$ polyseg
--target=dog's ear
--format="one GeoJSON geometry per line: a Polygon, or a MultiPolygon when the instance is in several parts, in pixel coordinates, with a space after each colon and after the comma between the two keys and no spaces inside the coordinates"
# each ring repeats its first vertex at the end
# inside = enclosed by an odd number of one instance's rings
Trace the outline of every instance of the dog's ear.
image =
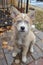
{"type": "Polygon", "coordinates": [[[9,10],[12,18],[16,17],[20,12],[13,6],[10,6],[9,10]]]}
{"type": "Polygon", "coordinates": [[[28,13],[27,14],[30,18],[31,20],[35,20],[35,11],[31,11],[28,13]]]}

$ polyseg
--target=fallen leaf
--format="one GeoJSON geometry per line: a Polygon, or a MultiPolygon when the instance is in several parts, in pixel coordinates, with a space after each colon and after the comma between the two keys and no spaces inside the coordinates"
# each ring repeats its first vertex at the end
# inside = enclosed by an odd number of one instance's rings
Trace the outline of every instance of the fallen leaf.
{"type": "Polygon", "coordinates": [[[6,45],[2,45],[2,48],[7,48],[9,46],[6,45]]]}
{"type": "Polygon", "coordinates": [[[0,31],[3,31],[2,27],[1,29],[0,27],[0,31]]]}
{"type": "Polygon", "coordinates": [[[5,41],[4,40],[2,44],[5,45],[7,45],[9,43],[5,41]]]}
{"type": "Polygon", "coordinates": [[[7,48],[8,46],[8,42],[4,41],[3,40],[2,47],[3,48],[7,48]]]}

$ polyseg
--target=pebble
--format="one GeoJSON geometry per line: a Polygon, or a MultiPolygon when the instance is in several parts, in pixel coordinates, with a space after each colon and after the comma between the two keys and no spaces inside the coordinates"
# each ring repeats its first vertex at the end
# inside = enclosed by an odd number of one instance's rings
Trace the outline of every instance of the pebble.
{"type": "Polygon", "coordinates": [[[16,64],[19,64],[20,62],[19,58],[18,60],[17,58],[15,61],[16,64]]]}

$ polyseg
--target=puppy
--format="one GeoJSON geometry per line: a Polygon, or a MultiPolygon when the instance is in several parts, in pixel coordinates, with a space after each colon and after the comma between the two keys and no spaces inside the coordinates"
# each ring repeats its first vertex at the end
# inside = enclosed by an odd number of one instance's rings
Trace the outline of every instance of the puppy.
{"type": "Polygon", "coordinates": [[[13,24],[13,28],[14,26],[13,31],[14,33],[12,34],[14,43],[14,53],[12,54],[14,57],[21,51],[21,47],[23,49],[22,54],[22,61],[25,62],[27,61],[27,54],[28,50],[30,50],[30,52],[31,52],[35,51],[33,49],[33,45],[35,44],[36,38],[34,34],[31,30],[31,29],[32,15],[34,15],[30,13],[28,14],[18,12],[18,10],[14,10],[16,9],[12,6],[10,12],[11,10],[11,16],[13,19],[14,23],[13,24]],[[15,31],[14,29],[15,27],[15,31]],[[15,33],[15,37],[14,36],[15,33]],[[15,14],[16,14],[16,15],[15,16],[15,14]],[[29,49],[29,48],[30,48],[31,49],[29,49]]]}

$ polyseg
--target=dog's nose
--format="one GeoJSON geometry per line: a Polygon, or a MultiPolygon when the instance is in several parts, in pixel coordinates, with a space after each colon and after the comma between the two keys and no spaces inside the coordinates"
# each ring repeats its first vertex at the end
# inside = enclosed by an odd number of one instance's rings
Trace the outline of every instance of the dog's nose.
{"type": "Polygon", "coordinates": [[[21,30],[24,30],[25,28],[26,27],[21,27],[21,30]]]}

